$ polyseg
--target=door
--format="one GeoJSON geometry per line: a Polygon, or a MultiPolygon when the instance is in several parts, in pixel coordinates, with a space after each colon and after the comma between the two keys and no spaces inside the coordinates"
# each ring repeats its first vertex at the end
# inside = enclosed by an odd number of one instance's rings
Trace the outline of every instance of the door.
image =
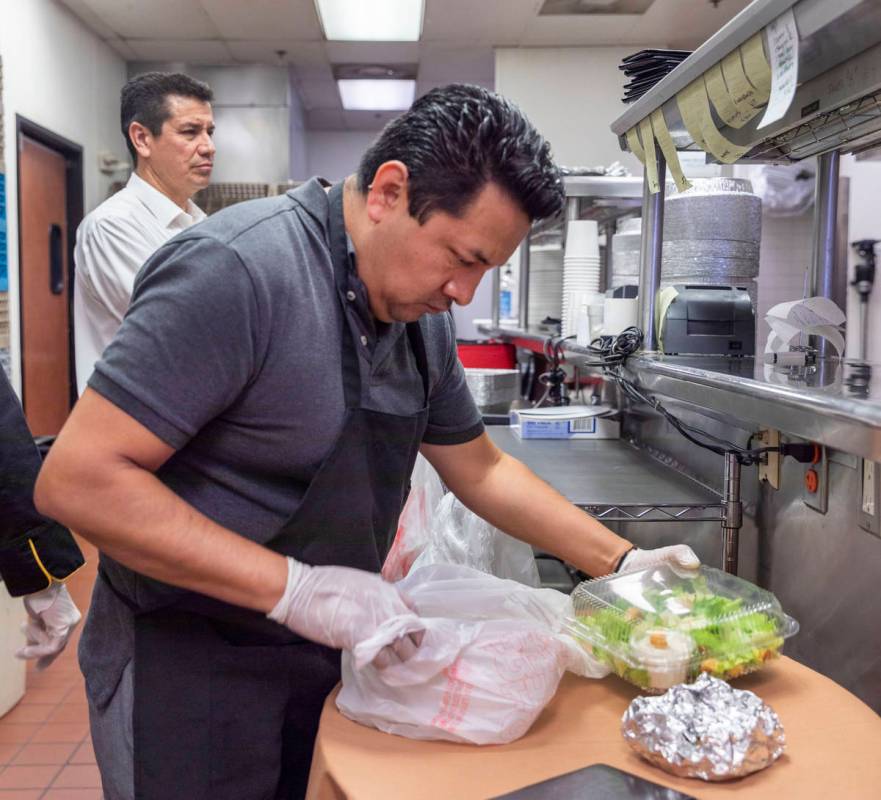
{"type": "Polygon", "coordinates": [[[26,135],[19,135],[19,199],[21,315],[23,400],[26,417],[34,436],[56,435],[66,419],[70,408],[71,388],[70,319],[69,293],[70,281],[67,217],[67,159],[63,154],[26,135]]]}

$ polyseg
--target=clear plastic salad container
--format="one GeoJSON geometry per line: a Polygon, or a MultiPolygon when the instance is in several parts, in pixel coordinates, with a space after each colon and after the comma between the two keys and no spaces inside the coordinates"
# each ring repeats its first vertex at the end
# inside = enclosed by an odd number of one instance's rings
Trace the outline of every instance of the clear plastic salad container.
{"type": "Polygon", "coordinates": [[[798,622],[784,613],[775,595],[742,579],[707,566],[688,572],[665,566],[658,567],[613,575],[581,583],[572,593],[574,617],[567,621],[567,629],[591,653],[609,666],[617,675],[646,691],[661,693],[676,684],[695,680],[703,671],[727,681],[761,668],[765,662],[778,656],[785,639],[798,632],[798,622]]]}

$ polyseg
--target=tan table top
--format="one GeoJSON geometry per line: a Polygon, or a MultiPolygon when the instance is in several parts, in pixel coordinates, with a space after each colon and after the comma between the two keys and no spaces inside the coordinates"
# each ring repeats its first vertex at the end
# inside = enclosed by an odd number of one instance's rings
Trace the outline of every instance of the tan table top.
{"type": "Polygon", "coordinates": [[[455,800],[490,797],[595,763],[605,763],[703,799],[735,795],[755,800],[762,798],[808,800],[812,798],[851,800],[881,797],[881,717],[838,684],[784,656],[758,673],[741,678],[733,685],[755,692],[778,713],[787,734],[787,752],[772,767],[739,780],[720,784],[676,778],[644,762],[629,749],[619,731],[620,717],[638,691],[614,676],[598,681],[565,675],[556,696],[524,737],[508,745],[482,747],[444,742],[421,742],[387,734],[350,722],[335,707],[336,690],[326,701],[316,745],[307,800],[393,800],[400,798],[455,800]]]}

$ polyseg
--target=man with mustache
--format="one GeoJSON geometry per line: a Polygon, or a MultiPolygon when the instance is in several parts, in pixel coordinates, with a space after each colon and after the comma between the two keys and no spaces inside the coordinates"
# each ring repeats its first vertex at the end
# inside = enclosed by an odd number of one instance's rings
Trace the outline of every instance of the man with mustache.
{"type": "Polygon", "coordinates": [[[89,213],[78,228],[75,255],[74,319],[77,386],[81,395],[97,361],[119,328],[130,302],[135,275],[157,248],[206,216],[191,200],[192,196],[210,183],[215,151],[213,137],[212,90],[205,84],[181,73],[150,72],[137,76],[126,83],[121,92],[121,129],[135,168],[126,186],[89,213]]]}
{"type": "MultiPolygon", "coordinates": [[[[340,676],[340,649],[351,649],[393,617],[415,614],[402,594],[378,574],[393,538],[418,450],[423,453],[462,502],[492,524],[595,575],[662,561],[697,567],[697,558],[686,545],[640,551],[576,507],[490,442],[457,357],[450,303],[469,304],[483,275],[507,261],[534,221],[561,213],[565,193],[548,145],[517,107],[497,94],[475,86],[453,85],[430,91],[385,128],[361,160],[358,173],[331,187],[317,177],[284,195],[231,206],[160,248],[137,277],[131,309],[46,460],[35,493],[38,508],[71,526],[101,549],[101,566],[80,648],[92,712],[92,731],[107,800],[302,798],[305,793],[321,706],[340,676]]],[[[400,637],[375,658],[378,669],[412,657],[422,643],[419,633],[400,637]]]]}

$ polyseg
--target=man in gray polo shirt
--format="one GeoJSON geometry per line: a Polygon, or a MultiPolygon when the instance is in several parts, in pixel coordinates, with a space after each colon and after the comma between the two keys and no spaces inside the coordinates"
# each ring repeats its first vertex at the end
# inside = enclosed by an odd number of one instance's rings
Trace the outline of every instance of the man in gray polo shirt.
{"type": "MultiPolygon", "coordinates": [[[[687,546],[640,552],[576,508],[491,443],[465,385],[448,310],[453,302],[467,305],[485,272],[506,262],[534,219],[556,215],[564,203],[561,182],[547,145],[518,109],[493,93],[474,87],[452,86],[430,92],[384,131],[363,158],[358,174],[331,189],[315,179],[282,197],[242,204],[222,212],[162,246],[137,277],[132,306],[48,458],[35,492],[40,509],[79,531],[101,549],[101,568],[81,645],[93,734],[106,798],[295,798],[304,794],[320,707],[339,676],[339,655],[393,616],[413,613],[402,596],[378,574],[394,533],[417,450],[424,454],[463,502],[493,524],[596,575],[660,560],[697,564],[687,546]]],[[[376,657],[378,667],[411,657],[421,642],[416,634],[400,639],[376,657]]]]}

